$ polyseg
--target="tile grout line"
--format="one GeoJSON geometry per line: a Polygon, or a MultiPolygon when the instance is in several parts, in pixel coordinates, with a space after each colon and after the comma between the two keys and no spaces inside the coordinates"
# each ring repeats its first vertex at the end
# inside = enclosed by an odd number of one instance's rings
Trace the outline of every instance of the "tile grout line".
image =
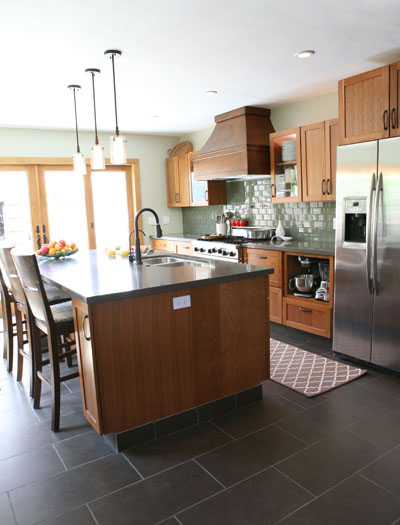
{"type": "Polygon", "coordinates": [[[285,477],[290,481],[296,485],[300,488],[305,491],[310,495],[312,496],[312,500],[310,500],[310,502],[316,499],[317,499],[318,496],[317,496],[308,489],[295,480],[285,473],[280,470],[275,465],[270,468],[274,469],[277,472],[285,477]]]}
{"type": "Polygon", "coordinates": [[[375,485],[381,489],[385,490],[389,493],[396,498],[399,496],[388,489],[384,487],[375,481],[371,479],[367,476],[361,472],[358,472],[358,476],[359,476],[371,483],[375,485]]]}
{"type": "Polygon", "coordinates": [[[50,446],[52,446],[55,451],[55,452],[62,464],[66,472],[68,469],[61,456],[56,447],[54,443],[50,446]]]}
{"type": "Polygon", "coordinates": [[[97,524],[95,525],[99,525],[99,524],[93,512],[90,508],[88,504],[86,502],[85,506],[92,517],[94,521],[97,524]]]}
{"type": "Polygon", "coordinates": [[[146,479],[144,477],[139,470],[125,454],[124,452],[120,452],[121,456],[123,456],[128,463],[135,471],[139,476],[141,479],[142,480],[146,479]]]}
{"type": "Polygon", "coordinates": [[[225,430],[216,424],[213,420],[209,420],[211,424],[215,426],[218,430],[222,432],[229,437],[234,441],[237,441],[238,438],[236,438],[225,430]]]}
{"type": "Polygon", "coordinates": [[[220,485],[224,488],[222,489],[226,489],[228,488],[213,475],[202,465],[195,459],[193,457],[192,460],[193,461],[205,472],[220,485]]]}
{"type": "Polygon", "coordinates": [[[6,494],[8,499],[9,505],[11,509],[15,524],[17,524],[17,521],[14,508],[11,500],[9,490],[6,494]]]}

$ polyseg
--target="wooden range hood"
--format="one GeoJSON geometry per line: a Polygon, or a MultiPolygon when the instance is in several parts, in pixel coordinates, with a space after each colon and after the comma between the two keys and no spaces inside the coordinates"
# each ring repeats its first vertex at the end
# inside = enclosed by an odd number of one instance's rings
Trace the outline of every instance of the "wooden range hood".
{"type": "Polygon", "coordinates": [[[246,106],[220,115],[215,117],[216,126],[209,139],[197,154],[192,156],[194,180],[233,179],[247,176],[270,175],[269,162],[269,134],[275,131],[270,120],[270,109],[246,106]]]}

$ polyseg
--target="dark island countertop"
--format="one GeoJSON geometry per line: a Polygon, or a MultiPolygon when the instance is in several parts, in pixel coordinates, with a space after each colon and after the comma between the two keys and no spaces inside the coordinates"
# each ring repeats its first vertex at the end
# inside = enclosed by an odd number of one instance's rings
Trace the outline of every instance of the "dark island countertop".
{"type": "MultiPolygon", "coordinates": [[[[90,250],[86,252],[79,252],[70,257],[56,260],[44,259],[39,259],[39,266],[41,274],[46,280],[60,287],[74,297],[90,304],[136,296],[159,293],[159,292],[230,281],[272,274],[274,269],[270,268],[222,261],[213,261],[180,255],[175,256],[180,259],[189,259],[201,263],[201,265],[189,265],[175,267],[161,266],[139,266],[129,262],[128,258],[117,255],[111,259],[106,253],[95,250],[90,250]]],[[[165,256],[165,252],[158,254],[165,256]]],[[[147,258],[142,258],[145,263],[147,258]]]]}
{"type": "MultiPolygon", "coordinates": [[[[306,253],[318,255],[328,255],[335,256],[335,242],[311,241],[302,241],[294,240],[285,242],[276,240],[272,241],[261,241],[253,242],[250,238],[249,241],[242,245],[243,247],[250,248],[254,248],[268,250],[275,250],[287,252],[302,253],[306,253]]],[[[166,240],[187,241],[187,242],[200,239],[200,235],[179,233],[175,234],[166,234],[161,237],[166,240]]]]}

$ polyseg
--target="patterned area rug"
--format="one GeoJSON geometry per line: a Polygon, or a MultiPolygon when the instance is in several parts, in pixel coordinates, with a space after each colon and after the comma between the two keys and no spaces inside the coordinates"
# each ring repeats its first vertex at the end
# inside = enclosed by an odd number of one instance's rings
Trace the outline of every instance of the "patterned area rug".
{"type": "Polygon", "coordinates": [[[271,379],[308,397],[312,397],[347,383],[368,372],[362,369],[347,365],[298,348],[270,338],[270,361],[271,379]]]}

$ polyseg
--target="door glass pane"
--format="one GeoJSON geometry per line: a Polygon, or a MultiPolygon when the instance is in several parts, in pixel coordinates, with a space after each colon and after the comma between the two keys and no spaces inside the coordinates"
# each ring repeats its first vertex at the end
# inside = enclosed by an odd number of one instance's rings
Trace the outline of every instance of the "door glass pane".
{"type": "Polygon", "coordinates": [[[129,234],[129,223],[127,199],[126,176],[124,171],[97,171],[92,173],[92,184],[94,211],[96,234],[96,245],[97,249],[113,248],[117,246],[127,246],[129,234]]]}
{"type": "Polygon", "coordinates": [[[27,174],[25,171],[0,171],[0,240],[14,246],[24,246],[30,249],[36,248],[33,243],[32,238],[32,233],[29,194],[27,174]]]}
{"type": "Polygon", "coordinates": [[[88,241],[86,209],[83,178],[77,175],[72,171],[45,171],[46,197],[47,201],[49,225],[49,240],[56,241],[62,239],[69,243],[73,242],[77,245],[79,249],[88,249],[88,241]]]}

